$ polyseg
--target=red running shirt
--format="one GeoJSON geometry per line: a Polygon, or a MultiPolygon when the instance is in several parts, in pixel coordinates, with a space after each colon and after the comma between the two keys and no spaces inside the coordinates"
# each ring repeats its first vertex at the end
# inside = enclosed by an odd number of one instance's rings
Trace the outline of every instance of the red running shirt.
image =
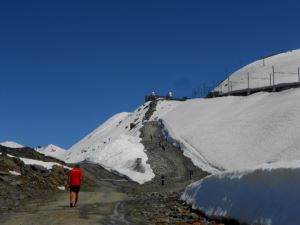
{"type": "Polygon", "coordinates": [[[68,172],[69,180],[69,185],[72,186],[80,186],[81,183],[81,179],[83,175],[81,170],[79,168],[75,168],[73,169],[68,172]]]}

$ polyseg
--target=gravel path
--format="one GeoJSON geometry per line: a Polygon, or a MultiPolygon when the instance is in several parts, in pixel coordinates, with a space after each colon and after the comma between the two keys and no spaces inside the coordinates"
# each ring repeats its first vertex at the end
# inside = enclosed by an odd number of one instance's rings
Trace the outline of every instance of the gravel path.
{"type": "MultiPolygon", "coordinates": [[[[124,217],[120,211],[120,215],[118,215],[118,205],[129,197],[126,193],[118,191],[119,187],[118,185],[114,185],[114,180],[124,180],[124,179],[108,172],[101,167],[97,165],[87,163],[82,165],[82,168],[86,179],[82,187],[82,191],[80,194],[79,204],[77,208],[69,208],[69,195],[67,191],[63,192],[49,192],[48,196],[45,195],[40,198],[29,201],[22,206],[12,211],[7,212],[1,215],[1,225],[63,225],[68,224],[73,225],[77,224],[84,225],[107,224],[126,224],[124,217]],[[108,179],[111,181],[100,181],[99,177],[108,179]]],[[[132,182],[125,180],[128,185],[136,185],[132,182]]]]}
{"type": "Polygon", "coordinates": [[[10,213],[5,215],[1,215],[1,224],[4,225],[38,225],[61,224],[59,225],[72,224],[85,225],[104,224],[109,219],[106,215],[112,214],[115,204],[120,201],[126,199],[126,197],[123,193],[113,192],[106,190],[102,192],[83,192],[79,195],[81,196],[80,205],[76,208],[69,208],[68,206],[67,193],[61,193],[56,195],[51,201],[45,202],[41,202],[37,201],[36,203],[29,205],[24,209],[20,211],[10,213]]]}

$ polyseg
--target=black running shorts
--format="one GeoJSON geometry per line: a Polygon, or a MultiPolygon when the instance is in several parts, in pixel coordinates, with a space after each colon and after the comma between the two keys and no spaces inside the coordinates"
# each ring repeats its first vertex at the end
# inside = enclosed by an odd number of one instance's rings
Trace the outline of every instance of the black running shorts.
{"type": "Polygon", "coordinates": [[[70,192],[73,192],[78,193],[80,190],[80,186],[70,186],[70,192]]]}

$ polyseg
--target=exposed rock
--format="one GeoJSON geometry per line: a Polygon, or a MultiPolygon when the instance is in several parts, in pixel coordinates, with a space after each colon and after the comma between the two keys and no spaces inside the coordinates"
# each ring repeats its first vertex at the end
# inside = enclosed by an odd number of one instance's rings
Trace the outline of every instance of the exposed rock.
{"type": "Polygon", "coordinates": [[[48,173],[48,171],[45,167],[38,165],[30,165],[31,169],[40,173],[48,173]]]}
{"type": "Polygon", "coordinates": [[[150,106],[145,107],[144,109],[148,108],[147,107],[149,108],[145,114],[145,117],[143,118],[143,122],[146,121],[150,120],[151,117],[156,110],[157,103],[157,99],[155,99],[151,101],[149,105],[150,106]]]}
{"type": "Polygon", "coordinates": [[[50,170],[48,170],[42,166],[38,165],[26,165],[18,158],[20,157],[33,159],[43,161],[56,162],[65,165],[63,162],[43,155],[30,148],[12,149],[6,147],[0,146],[0,163],[0,211],[6,209],[17,207],[21,202],[24,199],[33,197],[33,195],[38,194],[47,190],[53,190],[57,191],[57,186],[64,186],[67,179],[67,171],[61,166],[55,166],[50,170]],[[13,175],[10,171],[16,172],[22,174],[19,176],[13,175]],[[15,157],[10,157],[7,155],[12,155],[15,157]]]}
{"type": "Polygon", "coordinates": [[[165,139],[161,129],[160,123],[157,121],[152,121],[150,122],[145,122],[144,126],[141,130],[141,136],[142,140],[141,142],[145,147],[148,158],[148,162],[151,166],[154,173],[156,175],[152,183],[156,185],[161,183],[161,177],[164,176],[164,181],[165,185],[173,185],[178,188],[179,187],[184,188],[188,184],[192,182],[200,179],[208,175],[208,173],[203,171],[194,165],[192,161],[184,155],[182,149],[170,143],[165,139]],[[189,172],[193,170],[193,177],[190,177],[189,172]]]}
{"type": "Polygon", "coordinates": [[[136,127],[136,124],[134,123],[130,123],[130,130],[131,130],[136,127]]]}
{"type": "Polygon", "coordinates": [[[141,158],[137,158],[132,166],[133,170],[141,173],[145,173],[145,169],[143,165],[142,164],[142,160],[141,158]]]}

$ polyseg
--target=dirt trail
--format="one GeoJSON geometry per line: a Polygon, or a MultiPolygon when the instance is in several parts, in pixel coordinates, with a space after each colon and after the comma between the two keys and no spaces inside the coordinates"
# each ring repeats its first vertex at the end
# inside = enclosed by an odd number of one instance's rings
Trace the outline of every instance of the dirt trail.
{"type": "Polygon", "coordinates": [[[113,213],[115,204],[127,198],[123,193],[104,191],[106,192],[82,192],[81,195],[80,205],[76,208],[69,208],[68,204],[67,193],[57,194],[53,200],[49,202],[37,202],[28,206],[24,210],[1,216],[1,225],[20,225],[52,225],[56,224],[65,225],[65,224],[80,225],[105,224],[106,221],[110,220],[109,216],[113,213]]]}
{"type": "Polygon", "coordinates": [[[121,177],[115,175],[108,172],[101,167],[93,164],[86,163],[81,166],[88,182],[84,182],[80,196],[78,208],[69,208],[69,195],[67,191],[63,192],[51,193],[51,196],[44,196],[39,199],[29,202],[15,211],[1,215],[1,225],[72,225],[83,225],[108,224],[112,225],[125,224],[130,224],[125,218],[124,212],[120,207],[122,202],[128,199],[127,193],[118,191],[119,187],[120,186],[113,183],[123,181],[123,185],[126,186],[136,185],[135,183],[126,180],[121,177]],[[110,181],[101,181],[104,179],[108,179],[110,181]]]}

